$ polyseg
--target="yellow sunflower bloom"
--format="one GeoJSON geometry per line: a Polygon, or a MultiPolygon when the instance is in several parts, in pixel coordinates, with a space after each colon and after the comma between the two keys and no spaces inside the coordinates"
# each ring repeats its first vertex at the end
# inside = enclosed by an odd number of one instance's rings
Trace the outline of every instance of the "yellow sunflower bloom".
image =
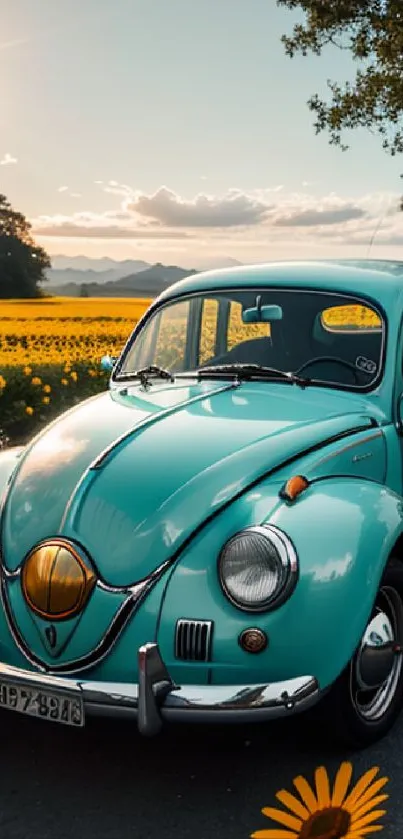
{"type": "Polygon", "coordinates": [[[34,412],[34,409],[32,407],[28,406],[25,409],[26,414],[30,416],[32,416],[34,412]]]}
{"type": "Polygon", "coordinates": [[[315,772],[315,785],[313,789],[304,777],[298,776],[293,782],[300,798],[285,790],[280,790],[275,796],[288,810],[266,807],[262,811],[265,816],[278,823],[282,827],[259,830],[251,835],[251,839],[362,839],[383,829],[383,825],[379,824],[379,820],[387,811],[378,808],[389,796],[380,792],[388,781],[387,777],[375,779],[379,771],[379,767],[374,767],[363,775],[349,792],[352,775],[352,765],[348,761],[340,765],[332,790],[326,767],[318,767],[315,772]]]}
{"type": "Polygon", "coordinates": [[[42,383],[41,378],[36,376],[32,378],[31,383],[34,386],[40,386],[42,383]]]}
{"type": "Polygon", "coordinates": [[[51,393],[51,386],[47,384],[43,386],[43,391],[48,394],[51,393]]]}

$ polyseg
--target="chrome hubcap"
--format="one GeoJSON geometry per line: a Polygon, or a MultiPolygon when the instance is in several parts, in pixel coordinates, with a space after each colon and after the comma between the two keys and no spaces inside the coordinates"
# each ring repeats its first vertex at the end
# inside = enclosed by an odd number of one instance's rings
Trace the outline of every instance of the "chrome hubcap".
{"type": "MultiPolygon", "coordinates": [[[[358,686],[363,690],[367,690],[378,687],[379,688],[389,675],[393,665],[393,660],[394,656],[391,647],[394,641],[394,636],[392,623],[387,614],[383,610],[378,610],[376,615],[372,619],[368,625],[360,646],[355,665],[355,673],[358,686]],[[367,662],[375,659],[384,653],[389,665],[386,669],[386,673],[377,678],[377,672],[369,673],[369,668],[367,662]]],[[[374,666],[371,670],[375,670],[374,666]]]]}
{"type": "Polygon", "coordinates": [[[402,670],[402,656],[396,652],[402,625],[402,605],[398,593],[392,589],[381,589],[378,598],[376,610],[367,627],[350,671],[350,688],[352,701],[358,714],[368,722],[378,720],[386,713],[394,698],[402,670]]]}

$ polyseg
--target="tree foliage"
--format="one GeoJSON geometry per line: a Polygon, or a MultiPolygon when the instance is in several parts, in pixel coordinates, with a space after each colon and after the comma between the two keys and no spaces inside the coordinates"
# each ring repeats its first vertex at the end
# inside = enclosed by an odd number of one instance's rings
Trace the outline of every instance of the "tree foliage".
{"type": "Polygon", "coordinates": [[[40,283],[46,279],[45,270],[51,266],[49,257],[43,248],[37,246],[31,234],[31,226],[24,215],[14,210],[4,195],[0,194],[0,298],[32,298],[41,296],[40,283]]]}
{"type": "Polygon", "coordinates": [[[349,51],[357,66],[355,79],[344,83],[328,80],[331,101],[323,101],[316,92],[307,103],[316,116],[315,128],[317,134],[325,130],[329,132],[331,144],[337,145],[344,150],[349,147],[341,139],[343,130],[363,127],[381,136],[383,148],[392,155],[401,154],[403,150],[403,0],[277,0],[277,5],[295,11],[303,11],[305,15],[305,24],[295,24],[291,37],[284,35],[282,39],[287,55],[292,58],[296,53],[321,55],[324,46],[331,45],[349,51]]]}

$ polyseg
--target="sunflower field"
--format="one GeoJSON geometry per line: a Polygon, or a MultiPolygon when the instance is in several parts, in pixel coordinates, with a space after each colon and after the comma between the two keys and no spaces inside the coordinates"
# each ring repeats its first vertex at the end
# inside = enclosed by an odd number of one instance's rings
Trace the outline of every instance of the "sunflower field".
{"type": "Polygon", "coordinates": [[[48,298],[30,301],[10,300],[0,302],[0,431],[2,439],[14,443],[23,442],[64,411],[88,397],[106,389],[109,375],[100,369],[100,360],[105,354],[118,355],[136,324],[151,302],[144,299],[48,298]]]}

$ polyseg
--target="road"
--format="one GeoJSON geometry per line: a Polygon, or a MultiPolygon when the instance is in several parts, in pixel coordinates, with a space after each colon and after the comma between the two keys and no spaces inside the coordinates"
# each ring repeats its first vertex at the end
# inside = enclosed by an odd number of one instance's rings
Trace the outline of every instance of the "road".
{"type": "Polygon", "coordinates": [[[315,729],[302,718],[258,727],[205,728],[171,727],[156,739],[143,739],[129,723],[92,720],[86,729],[78,731],[2,711],[0,718],[2,768],[0,784],[0,839],[147,839],[246,839],[256,830],[276,826],[261,814],[262,806],[275,806],[275,792],[281,788],[291,789],[293,776],[304,774],[311,783],[315,766],[325,765],[332,776],[342,760],[351,759],[356,776],[377,764],[390,779],[386,790],[390,796],[384,830],[381,834],[385,839],[403,837],[403,718],[389,737],[370,749],[360,753],[337,752],[322,740],[315,729]]]}

